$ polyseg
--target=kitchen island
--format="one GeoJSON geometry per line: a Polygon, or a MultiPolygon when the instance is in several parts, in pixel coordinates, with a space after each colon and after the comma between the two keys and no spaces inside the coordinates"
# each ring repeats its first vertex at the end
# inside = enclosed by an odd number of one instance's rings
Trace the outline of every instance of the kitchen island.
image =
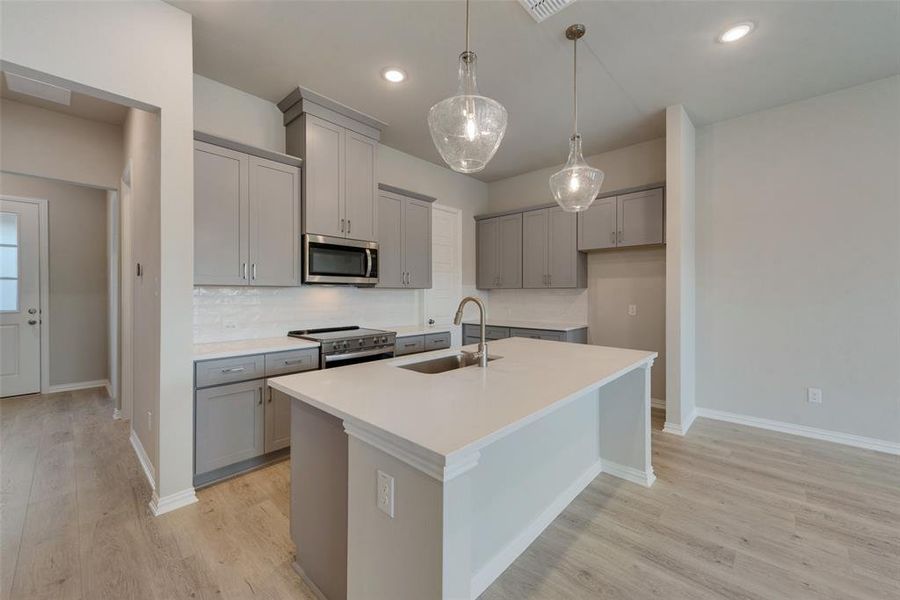
{"type": "Polygon", "coordinates": [[[489,343],[489,367],[473,366],[430,375],[403,367],[457,352],[445,350],[268,380],[271,386],[292,397],[291,448],[291,533],[297,549],[295,568],[327,599],[468,599],[477,597],[599,473],[605,472],[648,487],[655,480],[650,461],[650,369],[657,353],[520,338],[510,338],[489,343]]]}

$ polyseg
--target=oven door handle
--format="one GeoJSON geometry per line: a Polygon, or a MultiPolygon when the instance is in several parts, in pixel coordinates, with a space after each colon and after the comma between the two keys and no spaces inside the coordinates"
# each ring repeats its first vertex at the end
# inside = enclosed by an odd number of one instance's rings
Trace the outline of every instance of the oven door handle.
{"type": "Polygon", "coordinates": [[[373,264],[371,249],[367,248],[365,250],[367,264],[366,273],[366,277],[370,279],[371,275],[373,264]]]}
{"type": "Polygon", "coordinates": [[[327,355],[323,357],[326,363],[342,360],[376,355],[381,354],[393,354],[391,347],[383,347],[381,348],[375,348],[367,350],[343,354],[327,355]]]}

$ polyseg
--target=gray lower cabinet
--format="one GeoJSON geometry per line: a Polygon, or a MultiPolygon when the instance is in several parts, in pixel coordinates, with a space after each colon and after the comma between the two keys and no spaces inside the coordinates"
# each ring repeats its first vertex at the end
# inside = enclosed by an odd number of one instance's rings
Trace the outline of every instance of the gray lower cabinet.
{"type": "Polygon", "coordinates": [[[432,213],[431,202],[388,191],[380,191],[378,199],[379,287],[386,288],[425,289],[432,287],[432,263],[431,259],[432,227],[432,213]]]}
{"type": "Polygon", "coordinates": [[[194,189],[195,285],[235,285],[290,286],[299,285],[300,169],[290,164],[285,164],[201,141],[195,139],[194,160],[194,189]]]}
{"type": "Polygon", "coordinates": [[[451,344],[451,336],[449,332],[442,332],[429,334],[399,337],[396,338],[395,347],[395,356],[399,356],[449,348],[451,344]]]}
{"type": "MultiPolygon", "coordinates": [[[[522,337],[555,341],[563,341],[575,343],[587,343],[587,328],[571,329],[564,330],[537,328],[525,328],[486,326],[486,337],[487,341],[503,339],[510,337],[522,337]]],[[[466,323],[463,332],[465,345],[478,343],[480,339],[479,325],[466,323]]]]}
{"type": "Polygon", "coordinates": [[[559,208],[548,208],[524,212],[523,220],[523,288],[581,288],[587,285],[586,256],[578,251],[577,242],[577,216],[573,213],[568,213],[559,208]]]}
{"type": "Polygon", "coordinates": [[[640,246],[664,243],[665,212],[664,199],[664,189],[660,187],[596,200],[590,208],[578,215],[578,249],[583,251],[632,246],[640,246]]]}
{"type": "Polygon", "coordinates": [[[259,379],[198,390],[196,396],[195,469],[196,473],[204,473],[265,454],[264,400],[265,390],[265,380],[259,379]]]}
{"type": "Polygon", "coordinates": [[[243,471],[251,469],[286,456],[284,449],[290,447],[290,425],[291,397],[266,386],[266,377],[296,373],[318,368],[318,348],[310,348],[271,353],[200,361],[195,364],[195,447],[194,486],[205,485],[243,471]]]}
{"type": "Polygon", "coordinates": [[[523,247],[523,225],[522,214],[512,214],[477,221],[476,247],[477,263],[476,285],[478,289],[514,289],[523,287],[522,259],[523,247]]]}

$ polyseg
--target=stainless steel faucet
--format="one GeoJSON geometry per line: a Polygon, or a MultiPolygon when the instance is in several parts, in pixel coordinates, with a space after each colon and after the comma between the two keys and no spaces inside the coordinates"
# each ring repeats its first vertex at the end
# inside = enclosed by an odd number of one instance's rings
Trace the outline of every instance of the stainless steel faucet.
{"type": "Polygon", "coordinates": [[[479,359],[479,366],[485,368],[488,364],[488,353],[486,341],[486,309],[481,299],[473,296],[467,296],[461,300],[455,315],[454,320],[454,325],[460,325],[462,321],[464,308],[467,303],[473,302],[478,306],[480,314],[480,339],[477,352],[472,355],[479,359]]]}

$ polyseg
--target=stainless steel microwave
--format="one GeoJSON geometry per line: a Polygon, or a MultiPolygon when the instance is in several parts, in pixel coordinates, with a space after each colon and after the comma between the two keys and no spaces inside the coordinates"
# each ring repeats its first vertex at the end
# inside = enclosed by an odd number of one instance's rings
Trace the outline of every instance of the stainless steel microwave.
{"type": "Polygon", "coordinates": [[[378,283],[378,242],[361,241],[306,233],[303,237],[303,282],[314,284],[343,284],[361,286],[373,286],[378,283]]]}

